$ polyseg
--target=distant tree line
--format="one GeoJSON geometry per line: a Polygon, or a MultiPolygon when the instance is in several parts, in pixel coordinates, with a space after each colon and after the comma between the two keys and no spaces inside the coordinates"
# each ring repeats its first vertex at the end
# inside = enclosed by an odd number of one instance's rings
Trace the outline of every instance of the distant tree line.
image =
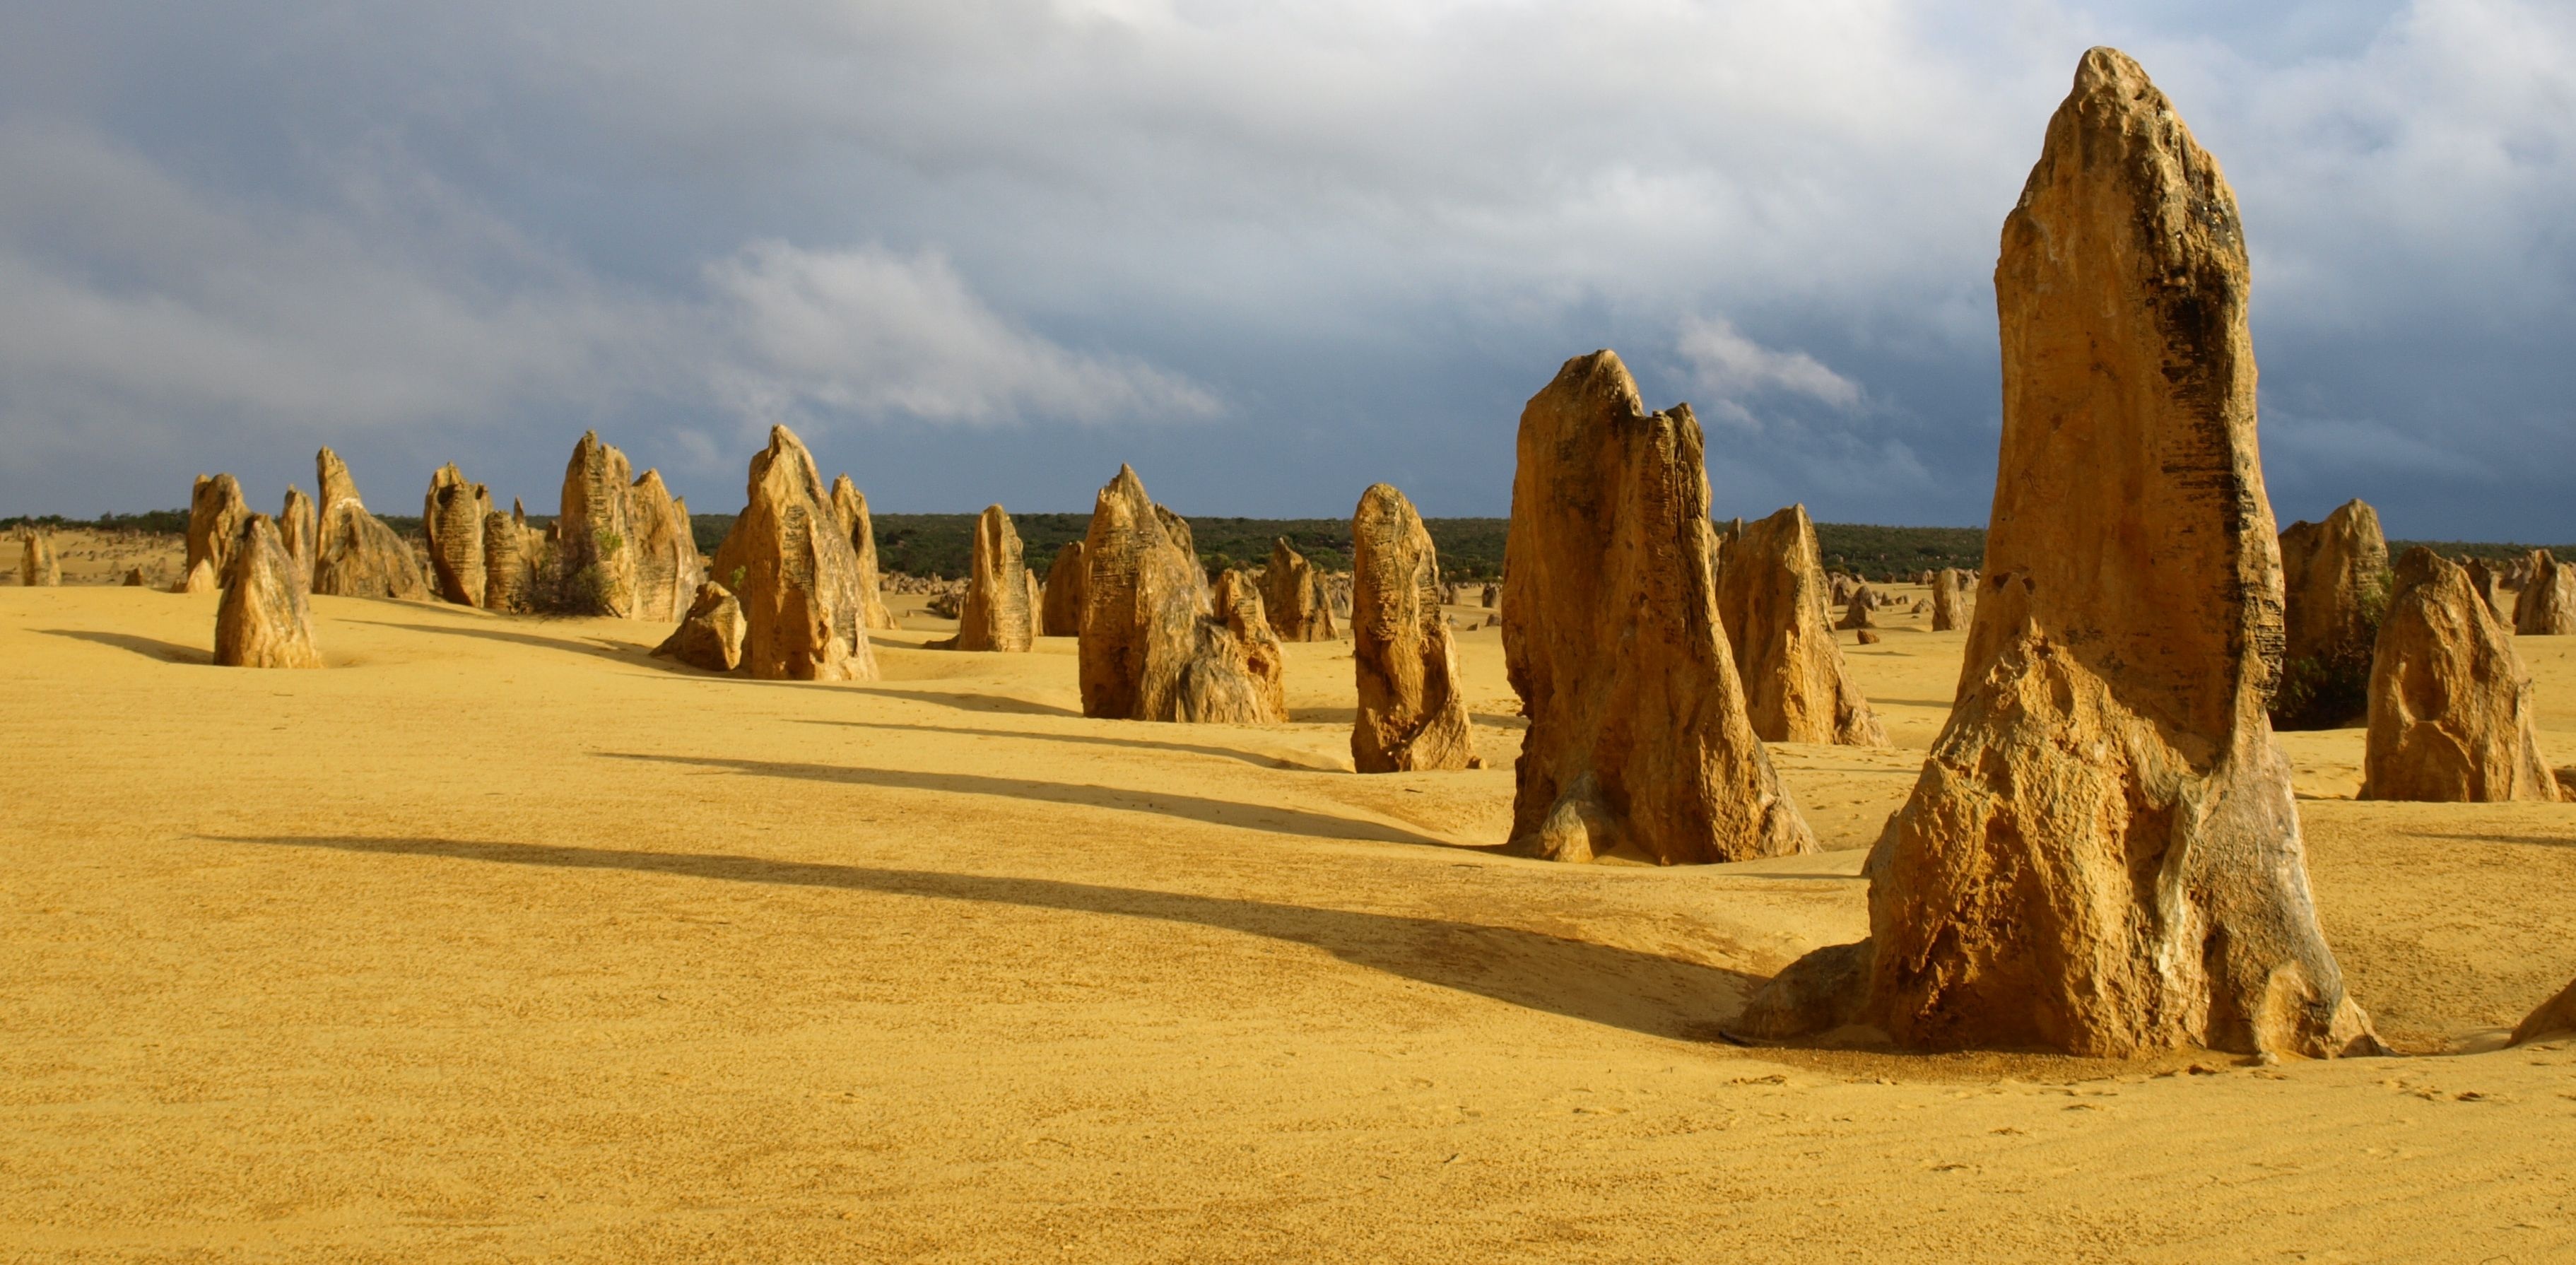
{"type": "MultiPolygon", "coordinates": [[[[1981,569],[1985,529],[1820,523],[1816,527],[1825,566],[1878,582],[1944,568],[1981,569]]],[[[1201,517],[1188,519],[1202,562],[1212,570],[1265,564],[1274,539],[1282,537],[1322,570],[1350,570],[1352,545],[1348,519],[1274,519],[1201,517]]],[[[882,570],[922,576],[957,579],[970,573],[974,514],[873,514],[882,570]]],[[[1424,520],[1439,552],[1443,575],[1459,581],[1487,581],[1501,577],[1507,518],[1432,518],[1424,520]]],[[[1043,577],[1063,544],[1085,538],[1088,514],[1030,513],[1013,515],[1028,565],[1043,577]]],[[[0,518],[0,532],[27,525],[183,535],[188,517],[185,508],[72,520],[59,515],[0,518]]],[[[2524,557],[2535,546],[2512,543],[2390,540],[2392,558],[2421,543],[2448,557],[2470,556],[2495,561],[2524,557]]],[[[735,514],[695,513],[690,518],[700,552],[712,555],[733,527],[735,514]]],[[[377,515],[404,536],[420,535],[417,516],[377,515]]],[[[2576,544],[2548,546],[2560,559],[2576,559],[2576,544]]],[[[529,522],[542,528],[552,517],[531,514],[529,522]]]]}

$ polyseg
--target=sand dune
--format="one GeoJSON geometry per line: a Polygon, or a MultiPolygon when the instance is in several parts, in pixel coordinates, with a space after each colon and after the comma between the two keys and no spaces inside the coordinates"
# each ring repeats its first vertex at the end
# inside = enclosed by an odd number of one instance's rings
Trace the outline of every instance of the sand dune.
{"type": "MultiPolygon", "coordinates": [[[[1714,1038],[1750,988],[1800,952],[1863,932],[1862,851],[1905,792],[1948,707],[1962,638],[1893,616],[1881,645],[1844,650],[1899,749],[1773,748],[1827,854],[1723,867],[1562,866],[1502,856],[1518,730],[1495,630],[1461,634],[1482,771],[1351,775],[1348,645],[1288,645],[1291,725],[1253,730],[1082,719],[1069,638],[1020,656],[918,650],[948,629],[917,611],[879,642],[884,681],[822,686],[718,678],[645,656],[662,624],[507,620],[436,605],[315,598],[325,672],[208,667],[215,598],[123,589],[0,590],[0,735],[10,753],[0,862],[0,1242],[10,1259],[1111,1260],[2545,1260],[2576,1254],[2564,1154],[2576,1127],[2576,1044],[2498,1051],[2501,1031],[2576,974],[2576,805],[2356,804],[2362,731],[2290,734],[2322,919],[2358,998],[2407,1057],[2264,1067],[2213,1054],[2151,1062],[1739,1049],[1714,1038]]],[[[2553,758],[2576,764],[2576,638],[2526,638],[2553,758]]]]}

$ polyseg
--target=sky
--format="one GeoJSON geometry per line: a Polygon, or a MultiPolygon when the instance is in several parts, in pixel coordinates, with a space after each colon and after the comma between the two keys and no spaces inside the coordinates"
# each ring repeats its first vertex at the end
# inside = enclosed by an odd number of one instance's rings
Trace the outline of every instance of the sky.
{"type": "Polygon", "coordinates": [[[784,422],[885,511],[1085,511],[1123,460],[1184,515],[1345,516],[1369,482],[1396,483],[1430,516],[1506,513],[1519,408],[1572,355],[1617,349],[1654,407],[1687,400],[1704,423],[1716,513],[1754,516],[1799,500],[1821,521],[1974,526],[1987,517],[1999,424],[1992,272],[1999,232],[2084,48],[2109,43],[2139,58],[2231,179],[2250,238],[2266,477],[2282,523],[2365,497],[2395,537],[2566,542],[2576,527],[2576,5],[2508,0],[1894,3],[1889,0],[1318,0],[1290,5],[1181,0],[613,0],[238,0],[224,5],[0,0],[0,515],[177,507],[198,471],[232,470],[261,507],[312,481],[314,448],[337,447],[375,509],[407,514],[439,463],[548,512],[579,433],[594,428],[705,511],[740,507],[748,457],[784,422]]]}

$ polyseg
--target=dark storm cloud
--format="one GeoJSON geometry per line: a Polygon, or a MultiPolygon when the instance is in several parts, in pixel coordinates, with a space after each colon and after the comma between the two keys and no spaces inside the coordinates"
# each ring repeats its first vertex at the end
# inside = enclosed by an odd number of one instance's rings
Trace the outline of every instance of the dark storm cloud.
{"type": "Polygon", "coordinates": [[[1122,459],[1185,513],[1341,514],[1369,480],[1398,481],[1435,514],[1502,511],[1517,407],[1569,354],[1618,347],[1657,404],[1690,399],[1709,425],[1712,480],[1725,513],[1803,500],[1825,520],[1981,522],[1991,486],[1996,391],[1990,275],[1997,229],[2082,48],[2115,42],[2144,60],[2237,184],[2253,242],[2269,480],[2284,520],[2368,496],[2399,534],[2576,539],[2555,475],[2576,457],[2561,350],[2576,331],[2574,20],[2542,4],[2268,5],[1489,3],[597,3],[18,7],[0,44],[0,513],[171,505],[197,469],[233,468],[270,499],[324,441],[346,450],[373,498],[399,507],[441,460],[547,508],[573,436],[594,425],[705,508],[731,508],[760,429],[787,420],[891,509],[1080,509],[1122,459]]]}

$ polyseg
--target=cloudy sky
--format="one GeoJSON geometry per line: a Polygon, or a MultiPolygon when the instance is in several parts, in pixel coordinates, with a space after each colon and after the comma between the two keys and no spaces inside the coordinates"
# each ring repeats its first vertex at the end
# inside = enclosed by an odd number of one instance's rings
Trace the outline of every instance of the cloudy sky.
{"type": "Polygon", "coordinates": [[[889,510],[1082,510],[1123,459],[1184,514],[1345,515],[1367,482],[1394,481],[1434,515],[1504,512],[1518,409],[1568,355],[1616,347],[1656,405],[1688,399],[1704,418],[1719,512],[1757,514],[1798,499],[1825,521],[1980,524],[1991,492],[1998,390],[1991,280],[1998,231],[2083,48],[2108,42],[2139,56],[2232,178],[2252,240],[2267,476],[2284,522],[2363,495],[2401,536],[2570,541],[2576,523],[2576,5],[2508,0],[1894,3],[1890,0],[1314,0],[1290,5],[1187,0],[442,0],[441,4],[0,0],[0,515],[177,506],[198,470],[232,469],[268,505],[332,443],[378,507],[408,513],[438,462],[550,511],[572,441],[591,426],[707,510],[739,507],[746,458],[784,420],[889,510]]]}

